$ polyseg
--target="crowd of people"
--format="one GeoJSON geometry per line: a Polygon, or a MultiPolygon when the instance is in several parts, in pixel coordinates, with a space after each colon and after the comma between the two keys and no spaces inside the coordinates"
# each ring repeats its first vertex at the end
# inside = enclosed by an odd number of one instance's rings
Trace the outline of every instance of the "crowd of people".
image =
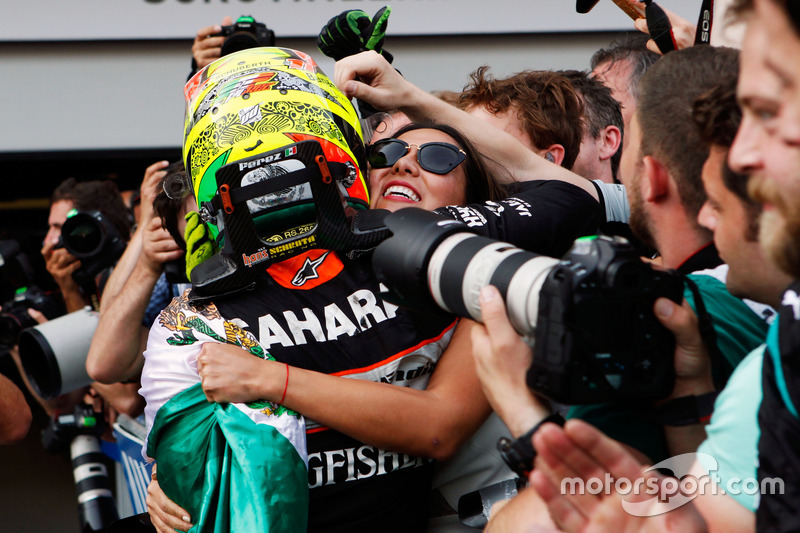
{"type": "MultiPolygon", "coordinates": [[[[800,118],[800,12],[787,0],[733,0],[727,16],[747,25],[740,49],[674,40],[678,49],[662,55],[646,33],[633,33],[594,54],[588,70],[526,71],[497,79],[486,65],[469,74],[460,93],[429,93],[402,76],[383,47],[389,12],[346,11],[324,26],[319,48],[338,62],[329,79],[306,52],[274,47],[249,48],[221,56],[220,25],[200,29],[193,45],[182,163],[156,162],[145,171],[132,230],[118,191],[107,183],[66,181],[53,195],[43,255],[69,313],[92,305],[100,316],[85,363],[92,383],[56,398],[37,398],[50,414],[87,401],[113,422],[118,412],[142,420],[147,437],[142,454],[152,467],[145,517],[137,517],[136,527],[160,531],[508,531],[791,531],[799,527],[792,503],[800,487],[800,416],[794,328],[800,317],[800,203],[799,148],[800,118]],[[653,296],[653,308],[627,314],[611,303],[616,287],[603,288],[608,304],[566,316],[559,354],[575,398],[546,398],[534,385],[538,342],[535,318],[549,294],[532,277],[496,278],[461,293],[461,280],[443,275],[422,292],[457,291],[465,302],[446,312],[412,287],[395,301],[372,262],[375,246],[391,237],[383,220],[430,211],[438,226],[509,243],[527,252],[558,259],[598,237],[623,247],[652,269],[680,275],[683,291],[653,296]],[[88,283],[80,262],[57,239],[73,209],[105,213],[128,243],[119,260],[88,283]],[[637,337],[650,324],[638,314],[652,315],[675,341],[665,376],[650,376],[648,348],[628,360],[593,349],[581,320],[613,325],[608,338],[637,337]],[[630,375],[665,383],[669,390],[658,398],[633,396],[622,387],[630,375]],[[533,312],[511,307],[512,291],[535,293],[533,312]],[[587,343],[589,354],[578,355],[568,338],[587,343]],[[522,336],[518,317],[533,320],[522,336]]],[[[0,417],[0,444],[21,439],[30,423],[30,409],[14,384],[0,376],[0,417]]],[[[465,263],[484,249],[468,247],[446,260],[465,263]]],[[[688,34],[687,22],[669,12],[675,27],[688,34]]],[[[487,260],[464,271],[478,278],[487,260]]],[[[576,262],[573,273],[598,267],[576,262]]],[[[130,531],[122,520],[107,531],[130,531]]],[[[421,273],[403,272],[407,284],[421,273]]]]}

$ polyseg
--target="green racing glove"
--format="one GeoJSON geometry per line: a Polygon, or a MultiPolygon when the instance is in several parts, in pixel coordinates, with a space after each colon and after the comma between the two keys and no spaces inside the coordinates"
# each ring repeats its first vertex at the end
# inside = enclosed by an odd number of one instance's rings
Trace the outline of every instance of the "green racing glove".
{"type": "Polygon", "coordinates": [[[210,234],[208,227],[202,221],[198,212],[193,211],[185,214],[186,225],[184,236],[186,244],[186,273],[187,279],[191,280],[191,272],[194,267],[211,257],[218,251],[216,244],[210,234]]]}
{"type": "Polygon", "coordinates": [[[383,47],[388,20],[391,10],[389,6],[383,6],[371,19],[363,10],[348,10],[330,19],[322,29],[317,38],[317,45],[321,52],[337,61],[354,54],[369,50],[373,50],[382,55],[391,63],[394,58],[383,47]]]}

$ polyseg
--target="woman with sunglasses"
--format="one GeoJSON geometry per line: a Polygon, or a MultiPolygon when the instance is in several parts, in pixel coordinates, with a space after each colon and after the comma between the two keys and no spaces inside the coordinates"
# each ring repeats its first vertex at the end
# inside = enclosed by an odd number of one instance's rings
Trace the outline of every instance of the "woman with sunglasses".
{"type": "Polygon", "coordinates": [[[378,140],[367,147],[367,155],[370,171],[371,208],[380,208],[392,211],[410,206],[431,210],[450,205],[459,205],[499,199],[501,195],[499,187],[489,175],[481,157],[470,142],[452,127],[430,123],[413,123],[403,127],[390,138],[378,140]]]}

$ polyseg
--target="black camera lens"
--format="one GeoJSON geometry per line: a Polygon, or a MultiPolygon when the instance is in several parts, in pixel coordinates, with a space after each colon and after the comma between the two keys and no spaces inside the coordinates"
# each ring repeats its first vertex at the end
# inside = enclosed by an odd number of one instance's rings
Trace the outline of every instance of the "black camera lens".
{"type": "Polygon", "coordinates": [[[36,322],[28,315],[26,310],[21,310],[14,313],[6,313],[0,314],[0,345],[7,346],[12,346],[16,344],[21,331],[26,328],[36,324],[36,322]]]}
{"type": "Polygon", "coordinates": [[[85,220],[69,228],[69,232],[65,234],[66,240],[71,248],[82,254],[90,254],[96,250],[100,244],[102,239],[102,233],[97,225],[85,220]]]}
{"type": "Polygon", "coordinates": [[[106,245],[110,224],[98,211],[92,212],[78,212],[67,219],[61,229],[61,240],[68,252],[80,259],[85,259],[100,255],[106,245]]]}
{"type": "Polygon", "coordinates": [[[65,221],[61,229],[61,238],[66,249],[74,256],[79,258],[88,257],[99,252],[104,242],[104,231],[99,221],[89,213],[76,213],[65,221]]]}

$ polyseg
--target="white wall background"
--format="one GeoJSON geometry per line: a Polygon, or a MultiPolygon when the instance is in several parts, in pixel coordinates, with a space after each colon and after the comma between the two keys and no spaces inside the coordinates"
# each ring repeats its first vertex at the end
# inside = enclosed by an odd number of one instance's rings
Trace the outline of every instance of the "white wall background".
{"type": "MultiPolygon", "coordinates": [[[[608,43],[621,29],[632,29],[631,20],[607,0],[602,0],[589,15],[576,14],[574,0],[271,0],[39,0],[3,0],[0,21],[0,152],[179,147],[183,120],[182,86],[189,71],[191,39],[198,28],[218,22],[223,15],[253,14],[258,19],[262,10],[295,9],[302,17],[283,17],[318,31],[332,14],[359,7],[371,14],[386,3],[393,7],[386,46],[395,56],[395,65],[409,79],[427,90],[462,88],[470,71],[487,63],[498,77],[524,69],[587,68],[592,52],[608,43]],[[413,29],[451,34],[434,36],[410,35],[413,29]],[[503,34],[505,26],[528,33],[503,34]],[[174,39],[176,31],[184,38],[174,39]]],[[[305,50],[318,60],[324,71],[332,76],[333,63],[318,52],[311,37],[281,38],[298,31],[263,18],[277,32],[279,45],[305,50]]],[[[661,4],[692,20],[699,14],[699,0],[661,0],[661,4]]]]}

